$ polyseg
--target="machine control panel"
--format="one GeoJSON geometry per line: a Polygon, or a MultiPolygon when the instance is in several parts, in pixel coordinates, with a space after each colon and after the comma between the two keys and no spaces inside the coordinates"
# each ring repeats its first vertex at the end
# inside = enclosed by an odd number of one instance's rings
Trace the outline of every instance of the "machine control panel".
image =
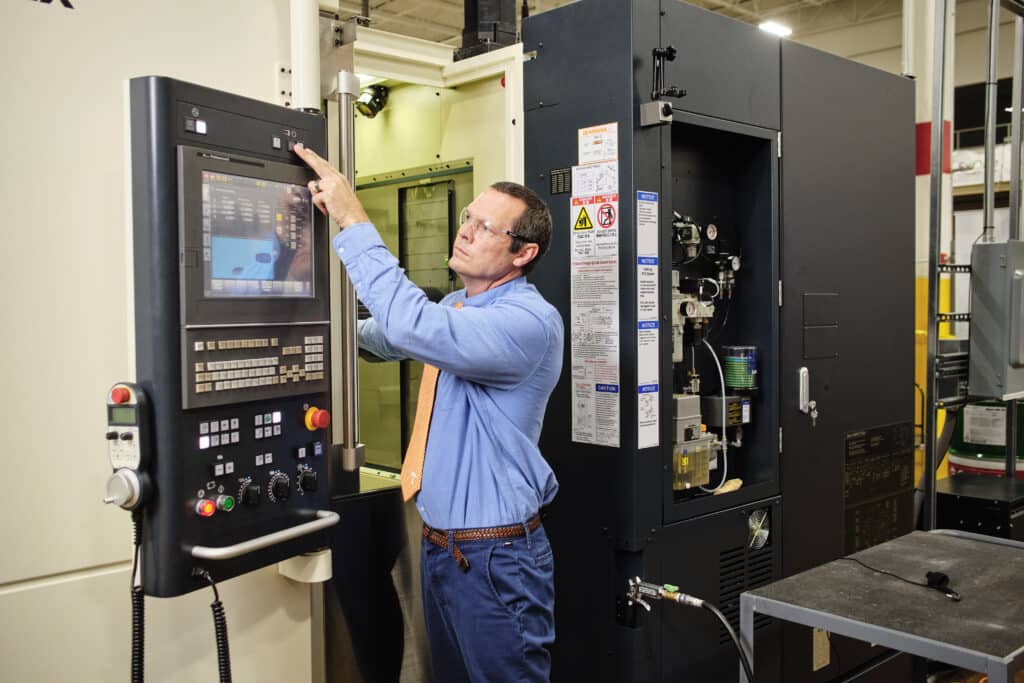
{"type": "MultiPolygon", "coordinates": [[[[324,530],[338,520],[330,508],[327,480],[331,414],[330,249],[326,219],[315,209],[307,184],[315,175],[290,151],[267,148],[268,134],[294,130],[306,145],[324,154],[325,122],[321,115],[299,112],[162,77],[143,77],[131,81],[136,343],[138,383],[151,400],[155,435],[152,462],[146,467],[155,495],[143,507],[142,583],[146,594],[167,597],[202,588],[196,569],[222,580],[328,544],[324,530]]],[[[135,437],[129,424],[112,425],[108,437],[110,451],[129,463],[135,437]]],[[[132,396],[113,388],[111,412],[126,410],[132,396]]]]}

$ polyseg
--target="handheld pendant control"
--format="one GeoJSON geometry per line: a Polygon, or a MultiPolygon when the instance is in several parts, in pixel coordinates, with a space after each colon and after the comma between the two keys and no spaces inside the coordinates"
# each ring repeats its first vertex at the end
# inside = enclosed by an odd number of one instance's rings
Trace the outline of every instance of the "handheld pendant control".
{"type": "Polygon", "coordinates": [[[106,434],[109,458],[113,473],[108,480],[104,502],[108,504],[115,504],[127,510],[135,510],[144,503],[149,486],[144,471],[148,463],[148,444],[150,433],[148,421],[148,404],[145,394],[139,386],[131,383],[123,382],[114,385],[108,392],[107,399],[108,428],[106,434]]]}

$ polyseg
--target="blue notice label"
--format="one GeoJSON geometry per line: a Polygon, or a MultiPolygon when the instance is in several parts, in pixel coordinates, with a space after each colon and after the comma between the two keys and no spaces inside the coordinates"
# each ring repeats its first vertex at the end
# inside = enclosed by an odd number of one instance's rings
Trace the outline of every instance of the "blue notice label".
{"type": "Polygon", "coordinates": [[[651,257],[638,257],[637,261],[638,265],[648,265],[657,266],[658,262],[658,257],[651,257]]]}
{"type": "Polygon", "coordinates": [[[637,201],[649,201],[658,202],[658,193],[651,192],[637,191],[637,201]]]}
{"type": "Polygon", "coordinates": [[[658,321],[638,321],[638,329],[658,329],[658,321]]]}
{"type": "Polygon", "coordinates": [[[654,393],[658,393],[659,384],[649,384],[647,385],[638,385],[638,394],[654,393]]]}
{"type": "Polygon", "coordinates": [[[619,389],[618,385],[610,384],[596,384],[594,389],[598,392],[609,393],[619,393],[619,389]]]}

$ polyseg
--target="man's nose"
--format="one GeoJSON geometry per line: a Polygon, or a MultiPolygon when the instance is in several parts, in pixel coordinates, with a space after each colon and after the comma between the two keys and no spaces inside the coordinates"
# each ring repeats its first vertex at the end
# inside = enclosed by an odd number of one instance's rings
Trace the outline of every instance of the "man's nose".
{"type": "Polygon", "coordinates": [[[471,221],[467,221],[459,227],[458,233],[458,237],[467,241],[472,242],[476,234],[471,221]]]}

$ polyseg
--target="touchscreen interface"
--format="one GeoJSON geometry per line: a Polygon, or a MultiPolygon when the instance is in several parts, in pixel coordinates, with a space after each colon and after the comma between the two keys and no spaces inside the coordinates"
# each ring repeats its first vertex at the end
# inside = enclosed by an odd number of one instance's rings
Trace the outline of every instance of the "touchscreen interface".
{"type": "Polygon", "coordinates": [[[202,171],[202,220],[204,275],[204,292],[206,297],[313,297],[313,209],[310,192],[306,186],[208,171],[202,171]]]}

